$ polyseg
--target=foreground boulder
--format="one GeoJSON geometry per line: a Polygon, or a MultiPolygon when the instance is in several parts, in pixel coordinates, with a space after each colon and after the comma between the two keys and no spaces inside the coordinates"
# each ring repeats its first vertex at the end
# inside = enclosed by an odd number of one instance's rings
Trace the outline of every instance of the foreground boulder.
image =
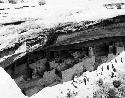
{"type": "Polygon", "coordinates": [[[1,98],[27,98],[21,91],[21,90],[17,85],[14,80],[10,77],[10,75],[6,73],[6,70],[5,72],[3,68],[0,68],[0,94],[1,98]]]}

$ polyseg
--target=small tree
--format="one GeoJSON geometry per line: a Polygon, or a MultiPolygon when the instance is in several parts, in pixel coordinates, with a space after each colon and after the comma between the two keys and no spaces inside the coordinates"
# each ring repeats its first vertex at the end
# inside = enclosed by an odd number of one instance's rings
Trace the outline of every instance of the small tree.
{"type": "Polygon", "coordinates": [[[40,6],[43,5],[47,4],[46,3],[46,1],[44,0],[39,0],[38,3],[40,6]]]}

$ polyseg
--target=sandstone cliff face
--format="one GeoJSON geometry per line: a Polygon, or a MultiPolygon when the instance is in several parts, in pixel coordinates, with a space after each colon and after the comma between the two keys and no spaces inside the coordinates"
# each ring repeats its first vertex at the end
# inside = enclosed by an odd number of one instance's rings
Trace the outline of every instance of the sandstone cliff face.
{"type": "MultiPolygon", "coordinates": [[[[74,59],[80,58],[77,61],[76,59],[77,65],[72,58],[64,59],[63,58],[64,62],[60,63],[55,62],[60,58],[53,58],[56,60],[48,62],[48,58],[41,58],[46,54],[50,52],[44,50],[45,54],[38,50],[46,49],[49,46],[53,45],[58,46],[77,43],[84,41],[92,40],[101,38],[105,37],[120,36],[125,36],[124,29],[125,26],[124,21],[124,14],[125,9],[124,7],[125,3],[113,3],[106,1],[101,2],[97,0],[84,2],[81,0],[78,1],[74,0],[64,1],[52,0],[47,0],[45,5],[43,1],[42,4],[35,3],[34,1],[29,3],[9,4],[0,4],[0,63],[0,67],[4,68],[10,75],[12,75],[18,85],[22,90],[27,89],[25,93],[30,96],[39,91],[43,89],[39,94],[32,97],[39,98],[39,97],[46,98],[65,98],[69,97],[74,98],[83,98],[88,96],[91,98],[96,98],[104,96],[114,97],[115,96],[124,96],[124,80],[121,79],[124,78],[124,52],[120,55],[118,54],[125,49],[123,46],[116,47],[116,53],[119,53],[114,55],[113,52],[106,57],[100,59],[104,62],[112,60],[111,59],[116,57],[116,55],[119,55],[118,57],[110,62],[99,66],[97,70],[93,71],[96,60],[94,53],[90,50],[93,48],[89,48],[88,58],[81,58],[76,54],[73,55],[74,59]],[[88,71],[92,71],[92,72],[87,72],[82,75],[84,68],[88,71]],[[25,76],[26,73],[29,73],[30,77],[25,76]],[[59,84],[57,84],[63,81],[67,83],[59,84]],[[46,86],[53,86],[53,88],[49,87],[45,88],[46,86]],[[81,76],[76,78],[75,75],[81,76]],[[53,91],[57,92],[52,94],[52,90],[53,91]],[[24,84],[20,84],[23,80],[24,84]],[[119,90],[119,94],[115,93],[119,90]],[[31,75],[36,74],[36,77],[31,75]],[[17,76],[21,74],[23,76],[17,76]],[[73,79],[73,81],[68,81],[73,79]],[[120,67],[116,67],[119,65],[120,67]],[[82,94],[86,92],[86,94],[82,94]]],[[[14,3],[23,2],[19,0],[15,1],[13,0],[14,3]]],[[[28,0],[24,2],[28,2],[28,0]]],[[[12,95],[15,96],[15,94],[12,95]]]]}
{"type": "MultiPolygon", "coordinates": [[[[120,9],[114,9],[110,10],[105,7],[103,3],[99,2],[97,8],[93,5],[95,1],[91,1],[91,2],[88,1],[84,3],[83,1],[75,2],[77,1],[73,0],[74,4],[67,5],[71,2],[69,0],[67,3],[63,1],[62,2],[54,1],[50,1],[48,0],[46,5],[40,6],[33,4],[34,3],[28,4],[27,3],[21,4],[17,4],[13,5],[9,4],[5,5],[6,4],[0,4],[0,11],[1,9],[0,16],[0,54],[0,59],[1,65],[4,68],[11,64],[12,63],[19,58],[30,52],[35,50],[36,48],[43,47],[50,38],[51,40],[51,36],[55,37],[60,34],[65,34],[73,32],[77,32],[81,30],[87,29],[90,26],[99,22],[104,19],[111,18],[118,15],[123,15],[124,13],[124,8],[119,10],[120,9]],[[95,9],[99,11],[97,14],[94,10],[93,12],[94,8],[95,9]],[[85,6],[85,4],[88,4],[89,2],[89,6],[85,6]],[[90,16],[88,12],[92,13],[90,16]],[[82,21],[86,21],[87,22],[82,22],[82,21]],[[56,4],[57,6],[53,5],[56,4]],[[6,62],[3,61],[7,60],[6,61],[6,62]]],[[[58,39],[57,38],[57,42],[62,40],[63,39],[67,37],[63,36],[58,39]]],[[[106,36],[110,36],[112,35],[108,33],[112,31],[105,31],[103,32],[107,32],[106,36]]],[[[125,34],[123,33],[115,33],[114,36],[125,34]]],[[[86,35],[91,31],[87,31],[84,36],[88,36],[90,35],[86,35]]],[[[103,31],[97,28],[97,32],[103,31]]],[[[100,35],[101,38],[104,35],[100,35]]],[[[94,33],[93,29],[91,32],[94,33]]],[[[95,37],[96,39],[95,35],[91,35],[95,37]]]]}
{"type": "Polygon", "coordinates": [[[26,3],[31,3],[29,2],[33,3],[37,3],[39,5],[44,5],[45,4],[45,0],[0,0],[0,3],[6,3],[7,4],[8,3],[13,4],[26,3]]]}

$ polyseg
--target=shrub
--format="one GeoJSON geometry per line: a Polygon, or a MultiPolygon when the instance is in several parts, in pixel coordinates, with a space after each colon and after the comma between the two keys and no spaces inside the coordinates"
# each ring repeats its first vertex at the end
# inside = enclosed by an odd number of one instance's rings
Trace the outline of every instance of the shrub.
{"type": "Polygon", "coordinates": [[[15,0],[7,0],[10,2],[8,3],[16,4],[18,2],[15,0]]]}
{"type": "Polygon", "coordinates": [[[100,78],[97,82],[98,87],[99,86],[102,86],[103,84],[103,80],[100,78]]]}
{"type": "MultiPolygon", "coordinates": [[[[116,94],[117,94],[114,89],[111,89],[111,87],[108,91],[107,98],[116,98],[116,94]]],[[[117,96],[117,98],[118,98],[118,97],[117,96]]]]}
{"type": "Polygon", "coordinates": [[[113,83],[114,87],[118,88],[121,84],[121,81],[118,80],[114,80],[113,83]]]}
{"type": "Polygon", "coordinates": [[[45,0],[39,0],[38,3],[40,6],[43,5],[47,4],[46,3],[45,0]]]}
{"type": "Polygon", "coordinates": [[[123,96],[121,97],[125,98],[125,85],[123,85],[118,88],[119,96],[123,96]]]}

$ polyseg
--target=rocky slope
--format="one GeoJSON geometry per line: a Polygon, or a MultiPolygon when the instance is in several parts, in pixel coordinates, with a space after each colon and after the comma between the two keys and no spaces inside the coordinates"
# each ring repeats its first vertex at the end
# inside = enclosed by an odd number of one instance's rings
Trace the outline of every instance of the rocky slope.
{"type": "Polygon", "coordinates": [[[88,72],[88,71],[84,73],[79,77],[75,77],[73,81],[66,82],[62,84],[58,84],[58,85],[52,87],[48,87],[44,89],[37,94],[33,96],[33,98],[37,97],[38,98],[40,97],[45,98],[80,98],[124,98],[125,96],[125,82],[124,78],[125,72],[124,73],[125,69],[125,51],[118,56],[109,62],[101,64],[98,68],[98,69],[92,72],[88,72]],[[53,91],[55,92],[52,92],[53,91]]]}

